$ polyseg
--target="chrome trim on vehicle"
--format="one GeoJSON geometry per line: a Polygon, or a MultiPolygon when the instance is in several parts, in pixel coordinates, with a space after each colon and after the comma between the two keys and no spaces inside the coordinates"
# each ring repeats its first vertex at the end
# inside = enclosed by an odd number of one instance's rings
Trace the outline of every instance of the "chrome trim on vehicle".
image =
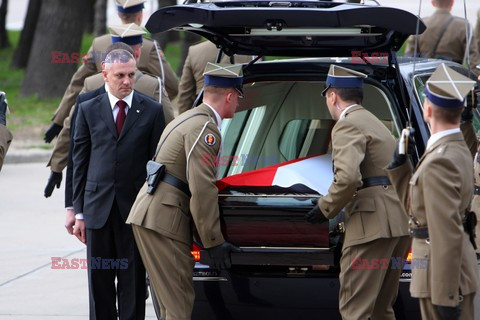
{"type": "Polygon", "coordinates": [[[193,277],[193,281],[218,281],[216,282],[225,281],[229,281],[224,277],[193,277]]]}

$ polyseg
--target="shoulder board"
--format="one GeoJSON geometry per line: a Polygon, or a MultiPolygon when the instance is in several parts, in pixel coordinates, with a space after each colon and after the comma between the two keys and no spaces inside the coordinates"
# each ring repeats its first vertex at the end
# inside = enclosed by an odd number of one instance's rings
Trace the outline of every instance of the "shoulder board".
{"type": "Polygon", "coordinates": [[[435,154],[439,154],[441,155],[445,154],[445,152],[448,146],[447,144],[442,144],[438,146],[435,151],[435,154]]]}

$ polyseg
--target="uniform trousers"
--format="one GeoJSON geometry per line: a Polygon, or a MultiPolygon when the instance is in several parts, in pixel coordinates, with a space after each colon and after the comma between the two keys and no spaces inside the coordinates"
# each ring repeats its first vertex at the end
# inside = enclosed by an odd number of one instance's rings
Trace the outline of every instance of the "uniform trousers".
{"type": "Polygon", "coordinates": [[[339,305],[340,312],[344,320],[355,320],[380,319],[384,320],[395,319],[395,315],[392,307],[396,299],[398,293],[399,279],[403,268],[397,264],[392,264],[392,257],[401,261],[405,258],[411,243],[410,237],[406,236],[402,237],[384,238],[378,239],[362,244],[350,246],[343,249],[341,260],[339,305]],[[381,259],[386,259],[391,262],[387,266],[382,268],[382,264],[372,267],[372,263],[381,259]],[[365,259],[368,263],[363,263],[365,259]],[[360,263],[358,259],[362,259],[360,263]]]}
{"type": "Polygon", "coordinates": [[[145,319],[145,312],[146,272],[134,240],[131,226],[126,224],[120,214],[115,200],[112,209],[105,225],[99,229],[86,229],[87,243],[88,274],[90,309],[90,319],[102,320],[117,319],[117,312],[116,299],[118,296],[118,315],[120,320],[127,319],[145,319]],[[115,287],[115,278],[117,278],[117,287],[115,287]]]}
{"type": "Polygon", "coordinates": [[[152,230],[136,225],[132,225],[132,227],[136,242],[152,285],[155,293],[161,302],[162,310],[162,315],[165,320],[190,320],[192,312],[195,295],[194,291],[192,274],[194,265],[194,259],[191,253],[191,246],[185,243],[174,240],[152,230]]]}
{"type": "MultiPolygon", "coordinates": [[[[461,314],[459,319],[464,320],[474,320],[474,301],[475,293],[471,294],[465,295],[464,294],[463,299],[460,303],[461,310],[461,314]]],[[[430,298],[420,298],[419,300],[420,304],[422,319],[436,320],[440,319],[437,315],[430,298]]]]}

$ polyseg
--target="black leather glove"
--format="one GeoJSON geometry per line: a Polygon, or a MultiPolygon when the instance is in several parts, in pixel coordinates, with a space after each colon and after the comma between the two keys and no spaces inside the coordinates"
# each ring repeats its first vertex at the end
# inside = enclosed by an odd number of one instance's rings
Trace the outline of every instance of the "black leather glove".
{"type": "MultiPolygon", "coordinates": [[[[480,102],[479,96],[480,92],[480,89],[476,88],[473,92],[469,92],[466,97],[466,108],[477,108],[480,102]]],[[[462,116],[462,121],[463,119],[463,114],[462,116]]]]}
{"type": "Polygon", "coordinates": [[[228,242],[225,242],[221,244],[211,248],[207,249],[210,259],[210,266],[217,269],[226,269],[231,267],[231,263],[230,252],[242,252],[241,249],[228,242]]]}
{"type": "Polygon", "coordinates": [[[50,197],[53,191],[55,186],[58,188],[60,187],[62,179],[62,172],[57,172],[51,171],[47,184],[44,191],[44,195],[46,198],[50,197]]]}
{"type": "Polygon", "coordinates": [[[44,140],[47,143],[49,143],[59,134],[63,127],[59,125],[58,124],[52,123],[45,133],[44,140]]]}
{"type": "Polygon", "coordinates": [[[4,92],[0,92],[0,124],[6,126],[6,113],[8,104],[5,93],[4,92]]]}
{"type": "Polygon", "coordinates": [[[467,103],[467,107],[464,108],[464,110],[461,115],[461,123],[468,123],[472,122],[473,116],[473,111],[471,105],[468,105],[467,103]]]}
{"type": "Polygon", "coordinates": [[[433,305],[438,317],[438,319],[445,320],[459,320],[460,318],[461,310],[461,306],[451,307],[437,305],[433,305]]]}
{"type": "Polygon", "coordinates": [[[328,221],[328,217],[327,219],[317,204],[318,203],[318,199],[313,199],[312,202],[315,206],[312,210],[305,214],[304,218],[309,222],[313,224],[316,223],[320,223],[328,221]]]}
{"type": "Polygon", "coordinates": [[[397,141],[395,147],[392,161],[390,163],[388,166],[389,169],[393,169],[398,167],[404,164],[407,158],[407,155],[411,155],[414,154],[416,147],[416,143],[413,134],[414,132],[413,129],[409,136],[407,149],[405,154],[399,154],[399,146],[400,140],[397,141]]]}

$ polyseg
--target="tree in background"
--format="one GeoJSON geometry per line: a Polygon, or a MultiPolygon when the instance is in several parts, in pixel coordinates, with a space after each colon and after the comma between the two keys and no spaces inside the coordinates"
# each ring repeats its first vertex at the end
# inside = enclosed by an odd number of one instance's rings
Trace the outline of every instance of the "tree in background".
{"type": "MultiPolygon", "coordinates": [[[[179,33],[176,31],[166,31],[168,32],[163,32],[152,34],[152,38],[157,41],[162,49],[163,50],[165,50],[169,42],[179,41],[179,33]]],[[[175,5],[177,4],[177,0],[158,0],[158,7],[160,8],[175,5]]]]}
{"type": "Polygon", "coordinates": [[[93,33],[94,29],[94,24],[95,8],[95,4],[96,0],[82,0],[87,2],[86,11],[84,14],[86,17],[84,28],[84,33],[89,33],[89,34],[93,33]]]}
{"type": "Polygon", "coordinates": [[[96,0],[95,3],[94,29],[93,31],[95,37],[101,36],[101,35],[105,34],[106,30],[107,14],[107,0],[96,0]]]}
{"type": "Polygon", "coordinates": [[[26,16],[20,38],[16,49],[12,59],[11,66],[14,68],[26,68],[28,61],[30,53],[33,40],[42,2],[42,0],[30,0],[29,3],[26,16]]]}
{"type": "Polygon", "coordinates": [[[78,59],[80,59],[79,54],[85,21],[85,14],[89,1],[67,0],[60,1],[56,0],[43,0],[37,24],[33,41],[32,50],[35,54],[31,54],[28,61],[27,70],[21,90],[21,96],[27,96],[35,94],[40,98],[45,98],[58,97],[62,96],[68,84],[71,77],[77,68],[78,59]]]}
{"type": "Polygon", "coordinates": [[[11,46],[6,29],[6,19],[8,3],[8,0],[3,0],[1,1],[0,10],[0,48],[6,48],[11,46]]]}

